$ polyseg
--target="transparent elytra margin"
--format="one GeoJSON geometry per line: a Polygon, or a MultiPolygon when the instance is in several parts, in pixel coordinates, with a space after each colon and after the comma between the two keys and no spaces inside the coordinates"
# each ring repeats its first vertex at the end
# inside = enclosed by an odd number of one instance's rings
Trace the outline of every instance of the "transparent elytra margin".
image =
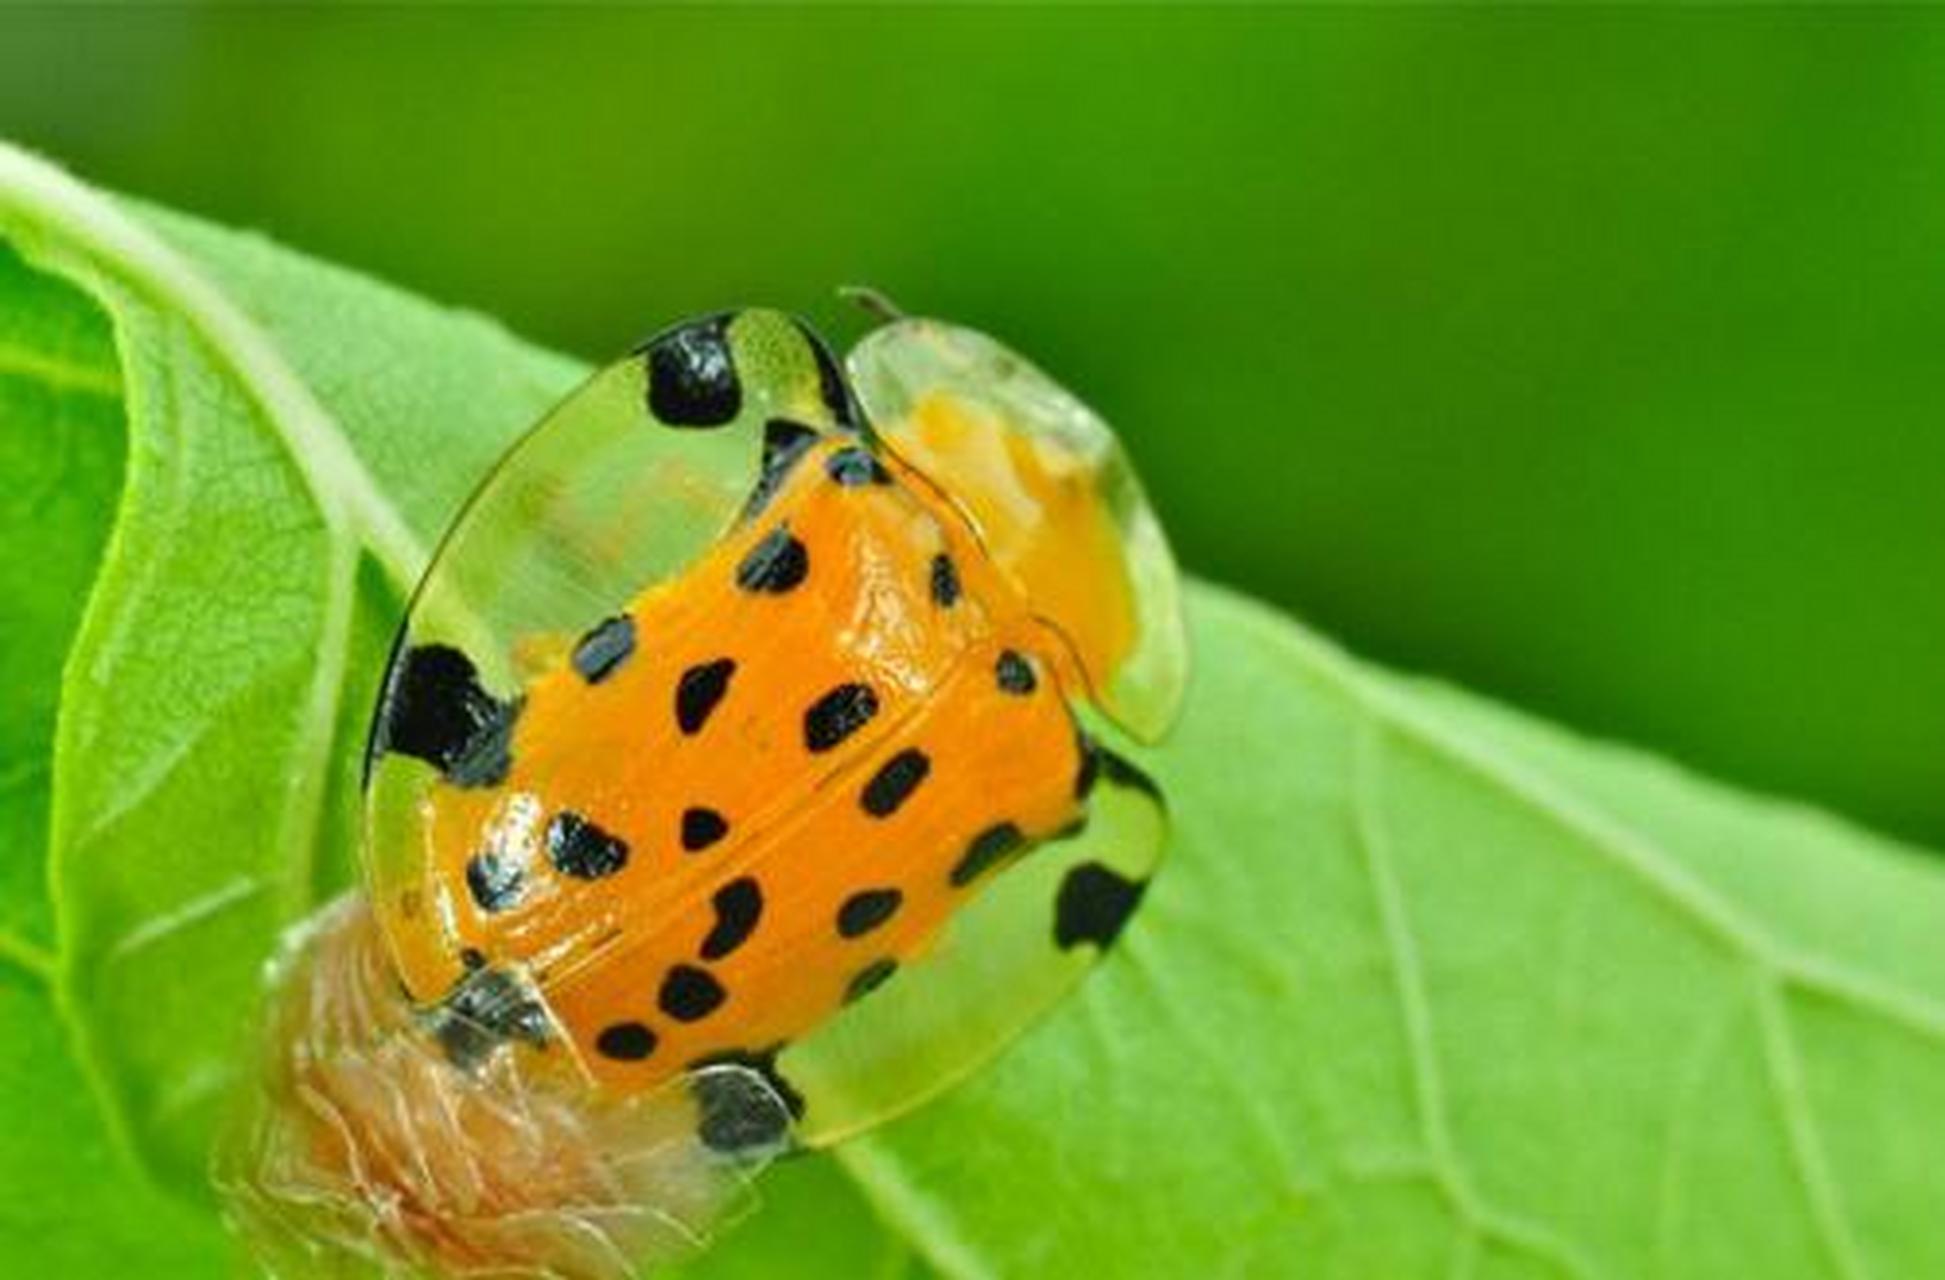
{"type": "Polygon", "coordinates": [[[1100,709],[1139,742],[1158,742],[1176,718],[1186,689],[1189,660],[1176,563],[1138,476],[1114,431],[1092,409],[1023,357],[983,333],[931,319],[904,316],[867,335],[847,356],[846,369],[862,408],[884,446],[941,483],[994,560],[1011,573],[1045,620],[1066,637],[1100,709]],[[1115,628],[1128,633],[1114,642],[1102,635],[1098,587],[1113,582],[1129,616],[1115,628]],[[1061,518],[1063,509],[1106,518],[1105,536],[1061,518]]]}

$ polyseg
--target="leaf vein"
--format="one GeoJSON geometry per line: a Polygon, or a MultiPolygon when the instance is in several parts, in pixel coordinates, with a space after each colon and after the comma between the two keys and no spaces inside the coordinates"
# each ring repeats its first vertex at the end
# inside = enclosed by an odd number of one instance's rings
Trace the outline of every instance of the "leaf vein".
{"type": "Polygon", "coordinates": [[[1853,1231],[1830,1172],[1803,1072],[1801,1056],[1789,1024],[1783,986],[1772,975],[1762,974],[1756,979],[1754,994],[1760,1027],[1766,1076],[1783,1122],[1794,1171],[1807,1202],[1820,1244],[1835,1273],[1845,1280],[1861,1280],[1868,1275],[1853,1231]]]}
{"type": "Polygon", "coordinates": [[[1264,1094],[1238,1077],[1234,1057],[1225,1047],[1192,1023],[1179,992],[1168,977],[1169,966],[1151,961],[1141,936],[1130,938],[1121,950],[1124,968],[1148,988],[1160,1013],[1178,1031],[1177,1042],[1205,1063],[1211,1076],[1231,1099],[1242,1127],[1263,1149],[1282,1176],[1283,1185],[1292,1189],[1300,1188],[1304,1180],[1284,1131],[1268,1114],[1264,1094]]]}
{"type": "Polygon", "coordinates": [[[894,1156],[882,1150],[878,1138],[866,1137],[836,1146],[831,1155],[861,1189],[882,1218],[891,1223],[922,1252],[929,1264],[953,1280],[1000,1280],[999,1274],[986,1263],[942,1202],[917,1188],[894,1156]]]}
{"type": "Polygon", "coordinates": [[[0,375],[9,375],[40,383],[54,390],[86,396],[120,400],[123,388],[119,370],[86,365],[8,342],[0,342],[0,375]]]}
{"type": "Polygon", "coordinates": [[[296,919],[310,909],[327,795],[331,753],[337,744],[338,712],[345,688],[345,670],[349,655],[359,556],[358,548],[347,539],[333,538],[329,563],[327,594],[318,646],[319,655],[301,724],[315,727],[307,741],[300,736],[300,749],[307,758],[296,769],[279,836],[284,853],[279,865],[285,871],[281,920],[296,919]]]}
{"type": "Polygon", "coordinates": [[[1777,976],[1794,987],[1855,1005],[1922,1038],[1945,1043],[1945,1003],[1902,988],[1823,957],[1791,957],[1777,969],[1777,976]]]}
{"type": "Polygon", "coordinates": [[[1591,1276],[1597,1271],[1573,1243],[1489,1203],[1475,1187],[1450,1130],[1448,1105],[1424,970],[1403,887],[1391,857],[1389,835],[1380,796],[1380,721],[1367,711],[1359,719],[1350,762],[1353,832],[1378,908],[1380,926],[1391,961],[1395,996],[1405,1036],[1415,1104],[1429,1159],[1427,1176],[1452,1208],[1463,1230],[1527,1252],[1572,1276],[1591,1276]]]}
{"type": "Polygon", "coordinates": [[[170,910],[147,919],[141,925],[122,934],[105,952],[105,959],[122,960],[171,936],[202,924],[259,895],[268,887],[266,882],[255,876],[239,876],[170,910]]]}
{"type": "Polygon", "coordinates": [[[1680,1172],[1686,1151],[1687,1113],[1705,1084],[1737,1020],[1739,1002],[1730,1001],[1717,1017],[1700,1027],[1686,1053],[1668,1109],[1667,1126],[1656,1176],[1657,1197],[1650,1229],[1651,1254],[1660,1272],[1670,1271],[1675,1261],[1671,1232],[1674,1217],[1684,1184],[1680,1172]]]}
{"type": "Polygon", "coordinates": [[[1394,997],[1398,1006],[1410,1070],[1414,1104],[1436,1181],[1452,1184],[1447,1188],[1459,1201],[1467,1201],[1446,1123],[1443,1084],[1422,981],[1422,971],[1395,872],[1391,865],[1385,829],[1378,807],[1376,768],[1378,737],[1375,722],[1369,716],[1360,719],[1351,758],[1352,777],[1350,785],[1354,835],[1378,911],[1380,929],[1390,958],[1394,997]]]}
{"type": "Polygon", "coordinates": [[[57,961],[54,954],[37,943],[6,930],[0,930],[0,963],[16,968],[40,984],[51,986],[57,971],[57,961]]]}

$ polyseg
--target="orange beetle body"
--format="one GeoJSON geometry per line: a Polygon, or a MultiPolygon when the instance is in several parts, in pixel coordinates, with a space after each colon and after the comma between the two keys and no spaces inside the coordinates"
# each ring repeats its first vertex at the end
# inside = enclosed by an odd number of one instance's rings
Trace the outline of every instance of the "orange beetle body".
{"type": "Polygon", "coordinates": [[[590,1075],[610,1090],[638,1092],[699,1061],[771,1054],[920,954],[952,909],[1010,857],[1078,819],[1085,747],[1063,697],[1057,639],[979,552],[962,522],[922,480],[839,436],[802,449],[764,510],[677,579],[646,589],[528,687],[505,738],[505,772],[487,786],[440,781],[421,808],[424,881],[377,903],[405,985],[419,1001],[438,1001],[474,967],[521,962],[590,1075]]]}

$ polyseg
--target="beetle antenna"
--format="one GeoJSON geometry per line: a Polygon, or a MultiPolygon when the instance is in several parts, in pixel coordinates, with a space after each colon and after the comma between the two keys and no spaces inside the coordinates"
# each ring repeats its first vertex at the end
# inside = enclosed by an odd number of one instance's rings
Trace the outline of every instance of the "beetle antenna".
{"type": "Polygon", "coordinates": [[[882,320],[889,321],[904,319],[908,314],[884,293],[870,286],[856,285],[837,286],[836,292],[840,297],[858,306],[882,320]]]}

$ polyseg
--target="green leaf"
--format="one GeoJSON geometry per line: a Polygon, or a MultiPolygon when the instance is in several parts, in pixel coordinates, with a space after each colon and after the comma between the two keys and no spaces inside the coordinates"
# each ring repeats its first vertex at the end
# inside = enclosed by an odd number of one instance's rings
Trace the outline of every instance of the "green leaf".
{"type": "Polygon", "coordinates": [[[0,474],[8,482],[0,504],[0,677],[0,848],[8,852],[0,861],[0,1088],[7,1133],[0,1145],[0,1230],[9,1268],[30,1275],[113,1275],[128,1258],[142,1258],[146,1276],[206,1276],[222,1264],[224,1244],[214,1223],[138,1180],[116,1150],[89,1080],[74,1057],[54,1007],[54,932],[45,876],[48,766],[62,666],[112,517],[123,447],[119,381],[112,338],[102,316],[69,286],[31,272],[0,245],[0,474]]]}
{"type": "Polygon", "coordinates": [[[922,1280],[933,1275],[918,1244],[885,1229],[838,1165],[826,1156],[790,1160],[765,1173],[756,1212],[724,1234],[706,1254],[675,1271],[684,1280],[776,1280],[778,1276],[843,1278],[847,1280],[922,1280]]]}
{"type": "MultiPolygon", "coordinates": [[[[980,1078],[900,1124],[767,1179],[769,1205],[690,1275],[903,1275],[1913,1275],[1945,1272],[1945,1223],[1928,1203],[1945,1129],[1918,1121],[1945,1106],[1945,877],[1913,853],[1816,813],[1727,791],[1630,752],[1588,743],[1453,692],[1376,671],[1258,607],[1206,586],[1190,595],[1197,673],[1184,725],[1150,760],[1176,809],[1177,847],[1121,951],[1075,1000],[980,1078]]],[[[0,1086],[34,1110],[0,1155],[0,1224],[76,1272],[110,1252],[125,1270],[216,1269],[208,1212],[170,1210],[113,1158],[117,1135],[171,1188],[192,1194],[264,958],[280,927],[346,880],[357,750],[384,644],[423,549],[494,453],[576,375],[497,330],[254,240],[102,197],[18,152],[0,154],[0,315],[0,451],[9,475],[73,476],[49,525],[0,513],[0,529],[51,576],[10,565],[6,663],[44,691],[0,740],[9,791],[0,963],[0,1086]],[[51,791],[52,904],[41,877],[38,828],[11,800],[51,791]],[[50,766],[46,682],[65,663],[50,766]]]]}
{"type": "MultiPolygon", "coordinates": [[[[304,328],[272,335],[153,233],[56,171],[12,152],[0,157],[0,227],[29,262],[85,291],[114,324],[128,427],[127,467],[114,529],[68,659],[53,757],[51,863],[61,938],[60,973],[80,1048],[114,1098],[116,1118],[145,1156],[185,1183],[201,1172],[209,1129],[231,1086],[238,1032],[258,996],[257,966],[278,930],[307,913],[323,886],[341,882],[350,781],[378,664],[400,601],[463,480],[423,460],[448,451],[476,470],[569,372],[560,362],[529,358],[460,389],[437,374],[415,379],[411,404],[363,390],[373,362],[398,367],[402,351],[438,370],[446,335],[480,337],[400,298],[392,306],[382,349],[326,303],[310,309],[300,289],[284,300],[304,328]],[[418,483],[381,488],[373,473],[383,463],[423,473],[418,483]],[[283,352],[300,347],[316,354],[301,376],[283,352]],[[312,387],[343,391],[334,415],[323,408],[312,387]]],[[[241,241],[228,257],[240,275],[262,267],[262,252],[241,241]]]]}
{"type": "MultiPolygon", "coordinates": [[[[7,641],[0,652],[0,849],[35,850],[46,847],[47,774],[63,663],[107,533],[121,481],[122,431],[119,375],[112,338],[104,319],[71,286],[32,273],[15,255],[0,247],[0,423],[0,474],[8,479],[0,510],[0,598],[7,602],[7,641]]],[[[0,863],[0,951],[38,969],[52,966],[53,927],[40,859],[14,856],[0,863]]]]}
{"type": "Polygon", "coordinates": [[[1197,683],[1186,720],[1157,767],[1177,814],[1179,842],[1122,953],[1055,1023],[945,1105],[839,1152],[870,1198],[950,1276],[1091,1274],[1712,1276],[1929,1275],[1945,1269],[1945,1226],[1930,1208],[1945,1130],[1914,1121],[1945,1101],[1945,881],[1926,858],[1809,811],[1728,792],[1630,752],[1586,743],[1458,694],[1373,671],[1258,607],[1206,588],[1194,597],[1197,683]]]}
{"type": "Polygon", "coordinates": [[[0,1142],[0,1234],[10,1275],[90,1277],[128,1275],[195,1278],[217,1275],[228,1265],[229,1244],[208,1211],[187,1205],[139,1177],[113,1141],[93,1088],[73,1056],[46,981],[0,963],[0,1096],[4,1096],[5,1140],[0,1142]]]}

